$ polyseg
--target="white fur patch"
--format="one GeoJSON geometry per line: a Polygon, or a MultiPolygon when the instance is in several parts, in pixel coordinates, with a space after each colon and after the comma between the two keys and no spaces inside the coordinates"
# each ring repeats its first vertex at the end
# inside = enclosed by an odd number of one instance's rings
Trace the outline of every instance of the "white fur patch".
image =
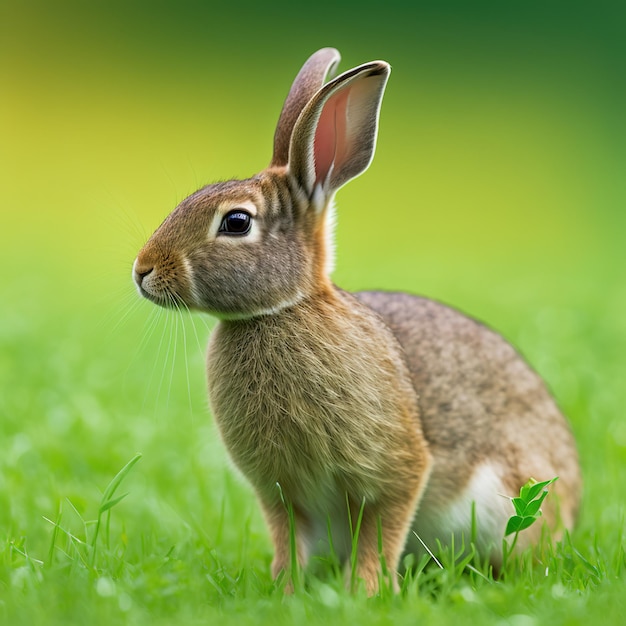
{"type": "MultiPolygon", "coordinates": [[[[482,554],[499,554],[506,524],[513,510],[508,499],[502,496],[504,489],[500,476],[501,472],[500,467],[486,463],[477,467],[465,489],[451,502],[443,505],[433,506],[437,499],[437,493],[425,494],[424,501],[417,514],[413,527],[416,533],[431,551],[437,552],[437,541],[448,546],[453,536],[456,549],[463,545],[467,547],[472,539],[472,509],[474,505],[476,522],[475,536],[476,546],[482,554]]],[[[414,538],[410,543],[412,549],[416,545],[414,538]]]]}
{"type": "Polygon", "coordinates": [[[137,257],[133,263],[131,274],[132,274],[133,281],[137,290],[140,295],[142,295],[141,292],[139,284],[138,277],[136,271],[136,266],[138,261],[137,257]]]}
{"type": "Polygon", "coordinates": [[[190,288],[190,293],[192,300],[192,302],[198,306],[202,305],[201,304],[194,281],[194,272],[192,264],[186,256],[181,255],[181,263],[184,269],[190,288]]]}
{"type": "Polygon", "coordinates": [[[335,260],[336,256],[335,251],[335,239],[336,211],[334,201],[332,198],[326,209],[325,222],[325,238],[326,254],[325,265],[326,274],[329,275],[333,272],[335,265],[335,260]]]}
{"type": "Polygon", "coordinates": [[[212,313],[213,316],[223,320],[240,320],[269,315],[273,315],[285,309],[295,305],[305,297],[301,291],[297,291],[293,298],[286,299],[273,307],[263,308],[246,313],[236,314],[228,314],[212,313]]]}

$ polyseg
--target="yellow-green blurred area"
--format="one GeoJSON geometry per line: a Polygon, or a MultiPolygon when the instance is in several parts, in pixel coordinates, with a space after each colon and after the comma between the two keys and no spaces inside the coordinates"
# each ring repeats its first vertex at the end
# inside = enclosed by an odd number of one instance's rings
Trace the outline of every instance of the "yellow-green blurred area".
{"type": "Polygon", "coordinates": [[[319,3],[306,7],[294,3],[132,2],[39,2],[3,2],[1,11],[1,182],[3,282],[50,283],[66,302],[78,305],[127,277],[135,248],[185,194],[212,180],[251,175],[268,163],[274,124],[291,81],[304,59],[319,46],[333,45],[343,53],[342,70],[376,57],[390,61],[394,69],[384,104],[377,155],[369,172],[339,193],[339,282],[350,288],[372,286],[410,289],[446,297],[437,286],[449,271],[470,292],[497,289],[497,283],[535,274],[540,292],[542,280],[550,281],[548,293],[559,289],[558,279],[576,282],[579,270],[592,267],[600,274],[622,263],[626,91],[623,74],[626,49],[623,13],[612,4],[528,3],[319,3]]]}
{"type": "MultiPolygon", "coordinates": [[[[623,331],[625,199],[626,21],[618,3],[573,3],[373,2],[316,3],[305,7],[295,3],[131,2],[42,1],[0,3],[0,320],[6,340],[16,341],[16,331],[34,343],[53,340],[35,333],[52,319],[59,334],[79,324],[99,338],[104,327],[124,318],[134,297],[129,273],[135,254],[150,233],[184,195],[213,180],[253,175],[269,162],[274,126],[291,81],[306,58],[319,47],[333,45],[343,53],[342,70],[375,58],[387,59],[394,67],[383,106],[377,154],[370,171],[338,193],[338,261],[335,278],[342,287],[404,289],[442,299],[490,322],[516,340],[522,338],[524,322],[563,315],[623,331]]],[[[1,371],[16,373],[7,351],[1,371]]]]}

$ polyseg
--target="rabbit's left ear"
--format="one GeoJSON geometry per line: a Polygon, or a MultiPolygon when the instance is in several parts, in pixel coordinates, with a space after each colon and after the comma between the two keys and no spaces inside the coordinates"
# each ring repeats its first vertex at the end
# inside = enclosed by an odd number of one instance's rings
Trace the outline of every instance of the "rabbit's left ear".
{"type": "Polygon", "coordinates": [[[295,123],[302,110],[322,86],[327,75],[334,70],[340,60],[340,53],[335,48],[323,48],[314,53],[304,64],[295,79],[282,109],[275,133],[274,140],[274,148],[271,166],[282,166],[287,165],[290,141],[295,123]]]}
{"type": "Polygon", "coordinates": [[[294,127],[290,142],[288,168],[310,198],[325,204],[335,191],[347,182],[364,172],[371,162],[375,150],[379,113],[383,94],[390,72],[390,66],[382,61],[375,61],[347,71],[322,87],[305,106],[294,127]]]}

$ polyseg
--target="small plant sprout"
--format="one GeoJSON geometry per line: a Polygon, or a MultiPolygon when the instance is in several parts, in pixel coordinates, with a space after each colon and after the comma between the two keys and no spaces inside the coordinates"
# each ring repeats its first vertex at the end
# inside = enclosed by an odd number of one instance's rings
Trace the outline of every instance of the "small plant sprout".
{"type": "MultiPolygon", "coordinates": [[[[106,550],[110,550],[110,526],[111,510],[126,497],[128,493],[119,496],[115,496],[116,491],[137,462],[141,459],[142,454],[137,454],[120,470],[107,486],[101,498],[96,520],[85,520],[69,499],[67,499],[68,504],[81,522],[83,527],[83,532],[81,536],[77,536],[61,525],[62,515],[62,509],[60,505],[55,522],[45,517],[43,518],[54,527],[48,554],[48,563],[52,565],[58,539],[61,533],[66,536],[76,555],[79,562],[84,568],[95,571],[98,569],[97,554],[99,540],[104,540],[104,546],[106,550]],[[88,530],[89,526],[95,526],[91,535],[88,530]]],[[[67,551],[60,550],[68,556],[67,551]]]]}
{"type": "Polygon", "coordinates": [[[541,506],[548,493],[547,487],[556,481],[559,477],[555,477],[550,480],[539,482],[532,478],[523,486],[522,486],[518,497],[510,498],[515,510],[515,514],[509,518],[504,534],[505,538],[514,533],[514,537],[509,547],[504,539],[503,541],[504,562],[507,556],[511,554],[517,542],[518,538],[520,532],[528,528],[538,520],[542,516],[541,506]]]}
{"type": "Polygon", "coordinates": [[[111,509],[124,499],[129,494],[127,493],[117,497],[113,497],[116,491],[136,463],[141,459],[142,455],[137,454],[123,467],[111,481],[106,488],[103,494],[97,516],[96,525],[91,542],[91,546],[90,567],[95,567],[96,560],[97,542],[104,513],[107,513],[106,528],[106,536],[107,548],[109,541],[109,530],[111,509]]]}
{"type": "Polygon", "coordinates": [[[283,576],[288,575],[287,581],[283,589],[288,593],[297,592],[300,588],[300,573],[297,553],[296,530],[296,524],[294,508],[292,503],[285,498],[281,484],[277,482],[276,486],[279,492],[281,500],[288,514],[289,532],[289,543],[290,565],[289,572],[283,572],[279,583],[282,584],[283,576]]]}

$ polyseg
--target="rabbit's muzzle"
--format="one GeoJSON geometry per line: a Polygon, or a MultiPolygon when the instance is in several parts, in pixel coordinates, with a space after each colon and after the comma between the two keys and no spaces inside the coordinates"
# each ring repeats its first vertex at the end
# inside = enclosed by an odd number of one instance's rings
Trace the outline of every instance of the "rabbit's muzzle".
{"type": "Polygon", "coordinates": [[[138,256],[133,265],[132,275],[137,288],[141,296],[158,305],[169,308],[178,306],[182,304],[188,304],[187,278],[184,264],[172,254],[166,254],[152,255],[149,248],[144,248],[138,256]]]}

